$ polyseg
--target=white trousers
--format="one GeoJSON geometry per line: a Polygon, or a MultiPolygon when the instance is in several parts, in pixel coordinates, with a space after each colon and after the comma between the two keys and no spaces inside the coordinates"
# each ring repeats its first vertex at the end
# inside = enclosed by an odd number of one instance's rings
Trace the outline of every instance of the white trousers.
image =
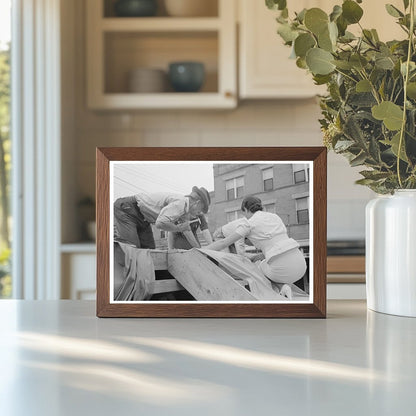
{"type": "Polygon", "coordinates": [[[286,252],[271,258],[268,262],[265,260],[261,261],[258,266],[265,276],[274,282],[279,283],[286,283],[288,284],[296,282],[304,276],[307,267],[306,262],[302,253],[297,247],[286,252]]]}

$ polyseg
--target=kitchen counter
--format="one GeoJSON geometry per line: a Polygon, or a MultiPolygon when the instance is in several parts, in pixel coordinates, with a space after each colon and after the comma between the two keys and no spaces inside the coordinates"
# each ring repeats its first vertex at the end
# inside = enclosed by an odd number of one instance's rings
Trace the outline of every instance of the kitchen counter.
{"type": "Polygon", "coordinates": [[[416,384],[416,319],[396,317],[368,311],[364,301],[329,301],[327,320],[229,319],[99,319],[95,317],[95,303],[88,301],[0,301],[1,352],[0,357],[0,414],[5,416],[38,415],[172,415],[300,415],[416,415],[414,395],[416,384]]]}

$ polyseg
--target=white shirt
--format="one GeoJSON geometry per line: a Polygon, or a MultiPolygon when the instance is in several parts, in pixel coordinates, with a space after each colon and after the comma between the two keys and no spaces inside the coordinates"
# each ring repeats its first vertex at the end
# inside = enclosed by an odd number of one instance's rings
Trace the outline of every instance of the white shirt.
{"type": "Polygon", "coordinates": [[[260,249],[263,253],[267,261],[274,256],[281,254],[291,249],[299,247],[299,244],[293,239],[288,237],[286,228],[283,222],[279,216],[270,212],[256,211],[250,219],[243,219],[234,231],[244,238],[249,238],[256,248],[260,249]]]}
{"type": "Polygon", "coordinates": [[[189,212],[189,198],[178,194],[156,193],[151,194],[139,194],[135,195],[138,206],[146,221],[153,224],[158,220],[164,222],[173,222],[189,212]]]}

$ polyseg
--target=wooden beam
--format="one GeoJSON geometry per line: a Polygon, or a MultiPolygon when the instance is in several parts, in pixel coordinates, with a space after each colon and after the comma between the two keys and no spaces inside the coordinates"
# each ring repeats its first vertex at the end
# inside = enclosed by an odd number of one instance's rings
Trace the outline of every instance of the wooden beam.
{"type": "Polygon", "coordinates": [[[150,250],[151,256],[153,260],[155,270],[167,270],[168,266],[168,252],[165,250],[150,250]]]}
{"type": "Polygon", "coordinates": [[[156,280],[156,281],[152,283],[151,288],[152,294],[155,294],[171,292],[185,290],[185,289],[177,280],[173,279],[166,279],[162,280],[156,280]]]}
{"type": "Polygon", "coordinates": [[[230,276],[197,250],[192,249],[184,252],[170,252],[168,256],[168,270],[185,289],[198,301],[254,301],[258,299],[252,294],[238,283],[230,276]]]}

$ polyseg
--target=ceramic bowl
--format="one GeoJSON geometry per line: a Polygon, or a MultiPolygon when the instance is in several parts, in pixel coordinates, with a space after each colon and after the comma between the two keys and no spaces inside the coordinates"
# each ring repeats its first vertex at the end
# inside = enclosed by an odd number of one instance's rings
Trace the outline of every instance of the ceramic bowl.
{"type": "Polygon", "coordinates": [[[132,93],[161,93],[167,91],[167,75],[165,71],[160,69],[144,68],[137,68],[130,71],[128,78],[128,91],[132,93]]]}
{"type": "Polygon", "coordinates": [[[156,15],[157,9],[157,4],[156,0],[118,0],[114,5],[114,9],[116,16],[123,17],[147,17],[156,15]]]}
{"type": "Polygon", "coordinates": [[[200,90],[204,82],[205,78],[205,71],[204,64],[200,62],[195,62],[186,61],[182,62],[174,62],[169,65],[169,79],[173,89],[178,92],[196,92],[200,90]]]}

